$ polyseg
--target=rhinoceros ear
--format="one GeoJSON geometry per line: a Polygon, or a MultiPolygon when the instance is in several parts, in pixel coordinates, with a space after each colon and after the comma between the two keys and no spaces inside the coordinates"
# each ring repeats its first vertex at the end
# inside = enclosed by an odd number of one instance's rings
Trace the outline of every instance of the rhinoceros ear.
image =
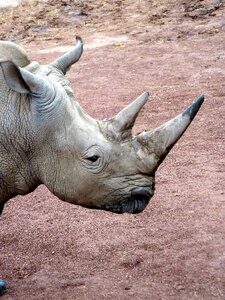
{"type": "Polygon", "coordinates": [[[24,69],[20,68],[10,61],[5,61],[7,62],[0,62],[0,66],[1,66],[6,83],[13,91],[24,94],[24,93],[33,94],[37,95],[43,93],[43,92],[46,88],[47,83],[41,78],[35,75],[24,69]]]}
{"type": "Polygon", "coordinates": [[[71,66],[73,64],[79,60],[82,54],[83,50],[83,42],[81,38],[77,36],[76,39],[76,45],[71,50],[60,57],[51,63],[50,65],[58,69],[65,75],[68,70],[71,66]]]}

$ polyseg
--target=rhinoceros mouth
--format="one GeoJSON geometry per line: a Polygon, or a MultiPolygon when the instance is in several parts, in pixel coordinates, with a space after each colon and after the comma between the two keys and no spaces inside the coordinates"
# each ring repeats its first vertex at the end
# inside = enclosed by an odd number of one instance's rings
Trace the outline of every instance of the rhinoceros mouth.
{"type": "Polygon", "coordinates": [[[116,213],[120,214],[123,213],[129,213],[136,214],[141,212],[145,209],[149,202],[153,194],[148,191],[144,191],[140,192],[135,192],[131,194],[131,197],[117,204],[111,205],[107,205],[102,209],[116,213]]]}

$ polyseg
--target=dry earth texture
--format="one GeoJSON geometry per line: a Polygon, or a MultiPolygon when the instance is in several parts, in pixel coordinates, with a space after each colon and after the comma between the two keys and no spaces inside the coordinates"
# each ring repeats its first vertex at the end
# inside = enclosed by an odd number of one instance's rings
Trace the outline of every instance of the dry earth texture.
{"type": "Polygon", "coordinates": [[[145,89],[151,93],[151,99],[145,107],[137,121],[135,131],[153,128],[176,115],[200,93],[204,93],[206,100],[201,110],[185,134],[171,152],[157,173],[156,193],[145,211],[138,215],[117,215],[107,212],[90,210],[64,203],[49,193],[43,185],[26,197],[17,197],[9,201],[0,219],[0,277],[7,281],[8,289],[2,300],[71,299],[109,299],[122,300],[135,299],[198,300],[225,299],[225,156],[225,1],[153,1],[141,0],[93,1],[46,0],[42,1],[24,1],[16,8],[0,9],[0,37],[5,40],[12,40],[25,47],[31,58],[46,64],[74,43],[74,35],[81,35],[85,43],[85,51],[81,59],[71,70],[68,76],[71,81],[76,95],[88,113],[97,118],[111,117],[145,89]]]}

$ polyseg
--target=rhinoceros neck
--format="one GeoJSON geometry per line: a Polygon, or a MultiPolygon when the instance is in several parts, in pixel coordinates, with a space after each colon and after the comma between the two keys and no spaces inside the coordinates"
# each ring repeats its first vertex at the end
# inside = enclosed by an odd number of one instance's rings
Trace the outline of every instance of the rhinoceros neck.
{"type": "Polygon", "coordinates": [[[24,195],[34,190],[40,183],[36,177],[33,171],[32,167],[32,163],[23,151],[17,147],[13,149],[9,149],[7,152],[1,145],[0,150],[0,205],[3,205],[11,198],[18,195],[24,195]]]}
{"type": "Polygon", "coordinates": [[[10,91],[6,85],[0,73],[0,107],[1,105],[0,114],[0,205],[16,195],[28,193],[35,189],[39,183],[34,173],[32,163],[32,157],[33,137],[32,128],[30,125],[29,104],[29,99],[23,98],[10,91]]]}
{"type": "Polygon", "coordinates": [[[28,193],[35,189],[39,184],[38,180],[35,173],[35,169],[33,165],[33,160],[32,139],[29,132],[29,128],[25,129],[23,126],[23,124],[15,121],[16,126],[8,127],[1,124],[0,131],[0,198],[0,204],[3,203],[3,204],[9,199],[17,195],[23,195],[28,193]]]}

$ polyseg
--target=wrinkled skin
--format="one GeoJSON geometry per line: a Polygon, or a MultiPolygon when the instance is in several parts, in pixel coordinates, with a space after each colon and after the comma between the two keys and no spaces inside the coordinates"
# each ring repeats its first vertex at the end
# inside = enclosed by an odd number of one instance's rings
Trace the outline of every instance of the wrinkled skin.
{"type": "Polygon", "coordinates": [[[82,53],[82,40],[78,37],[76,46],[69,52],[47,66],[41,66],[35,62],[30,62],[25,53],[22,49],[9,43],[0,43],[0,97],[1,105],[0,120],[1,124],[0,131],[0,214],[5,203],[11,198],[18,194],[23,195],[32,191],[40,184],[45,184],[52,193],[65,201],[87,207],[107,210],[118,213],[139,213],[145,208],[154,193],[155,173],[159,165],[189,125],[203,102],[203,96],[200,97],[180,115],[162,126],[150,132],[144,132],[136,136],[132,136],[132,128],[139,111],[148,99],[148,93],[144,93],[127,107],[110,120],[99,121],[92,118],[85,113],[75,98],[65,74],[72,64],[78,60],[82,53]],[[8,58],[6,49],[12,49],[8,58]]]}

